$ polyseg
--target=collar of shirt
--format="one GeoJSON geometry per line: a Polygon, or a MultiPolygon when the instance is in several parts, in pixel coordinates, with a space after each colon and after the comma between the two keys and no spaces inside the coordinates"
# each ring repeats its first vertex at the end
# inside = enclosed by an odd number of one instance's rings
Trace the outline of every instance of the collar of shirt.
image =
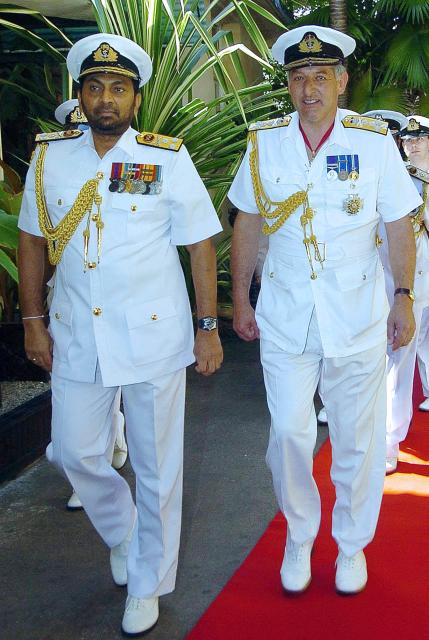
{"type": "MultiPolygon", "coordinates": [[[[346,130],[342,125],[341,121],[346,115],[355,113],[348,110],[337,109],[334,127],[332,132],[329,138],[319,151],[316,158],[321,154],[323,155],[323,149],[327,147],[327,146],[336,145],[342,148],[350,150],[352,146],[348,138],[346,130]]],[[[297,147],[300,153],[307,162],[307,154],[305,150],[305,143],[299,129],[299,117],[298,112],[293,112],[291,115],[292,119],[288,127],[281,127],[280,136],[280,141],[293,140],[297,143],[297,147]]]]}
{"type": "MultiPolygon", "coordinates": [[[[106,155],[111,153],[114,150],[119,149],[131,158],[133,157],[135,137],[138,133],[137,131],[130,127],[122,134],[122,135],[115,145],[108,151],[106,155]]],[[[77,139],[72,153],[77,150],[85,146],[89,147],[95,150],[92,133],[91,129],[87,129],[81,137],[77,139]]]]}

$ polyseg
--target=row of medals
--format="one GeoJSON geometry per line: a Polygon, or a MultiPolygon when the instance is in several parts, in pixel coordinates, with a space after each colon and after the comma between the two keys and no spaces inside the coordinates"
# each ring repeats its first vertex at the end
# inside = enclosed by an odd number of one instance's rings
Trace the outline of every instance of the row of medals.
{"type": "MultiPolygon", "coordinates": [[[[350,189],[356,189],[356,183],[359,178],[359,173],[354,168],[349,172],[343,169],[338,171],[338,172],[332,169],[327,173],[328,180],[332,181],[338,179],[342,181],[350,180],[350,189]]],[[[343,202],[343,210],[350,216],[356,215],[363,207],[364,201],[357,193],[351,192],[346,197],[343,202]]]]}
{"type": "Polygon", "coordinates": [[[110,179],[109,191],[114,192],[121,193],[140,194],[144,195],[149,194],[157,194],[160,190],[160,184],[157,182],[153,182],[149,183],[142,180],[128,178],[124,179],[114,179],[110,179]]]}

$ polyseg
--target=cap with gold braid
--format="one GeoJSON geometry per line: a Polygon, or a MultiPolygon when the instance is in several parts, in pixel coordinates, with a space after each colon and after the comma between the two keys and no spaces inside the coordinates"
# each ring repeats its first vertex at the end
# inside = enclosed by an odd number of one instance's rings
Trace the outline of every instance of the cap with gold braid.
{"type": "Polygon", "coordinates": [[[405,140],[409,138],[418,137],[424,137],[429,136],[429,118],[424,117],[419,115],[413,115],[408,117],[408,121],[405,127],[401,129],[400,134],[401,139],[405,140]]]}
{"type": "Polygon", "coordinates": [[[74,124],[78,125],[87,123],[87,119],[84,113],[80,110],[79,103],[78,99],[71,99],[64,102],[57,107],[54,114],[55,118],[60,124],[65,125],[69,125],[74,124]]]}
{"type": "Polygon", "coordinates": [[[111,73],[125,76],[139,83],[139,87],[143,86],[150,79],[152,72],[152,63],[150,57],[139,45],[125,37],[115,34],[99,33],[81,39],[72,46],[67,56],[67,67],[74,80],[78,81],[88,75],[98,73],[111,73]]]}
{"type": "Polygon", "coordinates": [[[334,29],[313,25],[309,25],[293,29],[281,35],[274,44],[272,48],[272,56],[279,63],[285,65],[286,70],[294,68],[316,65],[334,65],[343,63],[345,58],[354,51],[356,44],[353,38],[334,29]]]}
{"type": "Polygon", "coordinates": [[[363,115],[371,117],[376,119],[383,120],[387,122],[392,135],[397,135],[401,129],[407,125],[407,117],[399,112],[390,110],[382,109],[376,109],[364,113],[363,115]]]}

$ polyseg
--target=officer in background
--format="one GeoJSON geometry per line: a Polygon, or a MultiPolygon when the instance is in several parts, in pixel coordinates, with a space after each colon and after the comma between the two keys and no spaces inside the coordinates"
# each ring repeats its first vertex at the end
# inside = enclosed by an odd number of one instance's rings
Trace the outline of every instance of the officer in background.
{"type": "Polygon", "coordinates": [[[53,461],[75,488],[93,525],[110,548],[110,562],[114,583],[129,587],[122,627],[125,634],[141,634],[158,621],[158,596],[171,592],[175,585],[180,533],[182,488],[185,367],[197,359],[196,371],[208,376],[221,365],[222,351],[217,333],[216,308],[216,258],[210,237],[222,230],[213,205],[181,140],[149,132],[139,133],[129,126],[141,103],[140,88],[151,78],[152,66],[149,56],[138,44],[115,34],[95,34],[74,43],[67,57],[67,67],[73,79],[79,82],[78,99],[91,129],[85,132],[77,130],[38,135],[39,144],[27,176],[20,218],[20,294],[24,320],[27,357],[52,372],[52,431],[53,461]],[[136,506],[127,483],[110,465],[107,456],[113,434],[112,415],[118,387],[122,392],[130,457],[136,476],[136,506]],[[190,253],[199,320],[195,342],[189,302],[176,245],[186,245],[190,253]],[[43,317],[42,274],[45,251],[57,267],[48,334],[43,317]]]}
{"type": "MultiPolygon", "coordinates": [[[[119,388],[114,401],[113,414],[113,430],[116,435],[113,444],[108,453],[108,458],[115,469],[120,470],[125,464],[127,459],[128,453],[127,445],[124,431],[125,423],[123,414],[120,410],[121,396],[121,392],[119,388]]],[[[56,109],[54,113],[55,119],[63,126],[64,130],[72,130],[76,129],[84,131],[88,128],[88,122],[84,113],[81,111],[78,99],[70,99],[60,104],[56,109]]],[[[80,510],[83,508],[80,499],[74,489],[67,503],[67,509],[71,511],[80,510]]],[[[54,273],[47,283],[47,286],[51,288],[48,297],[48,302],[49,306],[52,299],[54,283],[55,283],[55,275],[54,273]]],[[[52,462],[52,446],[50,442],[47,448],[46,453],[48,460],[52,462]]]]}
{"type": "Polygon", "coordinates": [[[374,536],[383,491],[386,446],[385,437],[386,404],[385,383],[386,321],[388,338],[394,350],[409,342],[415,332],[411,301],[407,295],[397,295],[389,316],[382,268],[376,247],[376,231],[380,215],[386,224],[396,288],[413,288],[415,245],[408,212],[422,203],[384,122],[337,108],[338,96],[344,92],[348,77],[342,61],[355,49],[355,40],[337,31],[319,26],[303,26],[281,35],[273,47],[273,57],[287,69],[289,92],[297,112],[280,119],[251,126],[248,149],[228,195],[240,212],[235,223],[232,256],[234,296],[234,327],[245,341],[261,337],[261,355],[271,421],[267,460],[272,472],[276,497],[289,525],[281,575],[284,590],[297,593],[306,589],[311,579],[310,553],[320,525],[320,497],[312,474],[313,456],[317,430],[313,399],[317,384],[328,413],[333,457],[331,476],[337,492],[332,524],[333,536],[339,546],[335,584],[339,593],[358,593],[368,582],[364,548],[374,536]],[[261,221],[270,241],[262,278],[261,292],[255,315],[248,301],[248,285],[256,260],[261,221]]]}
{"type": "MultiPolygon", "coordinates": [[[[412,294],[415,298],[413,309],[416,325],[416,333],[414,338],[409,344],[394,352],[388,349],[388,359],[387,390],[388,396],[386,473],[393,473],[397,467],[400,442],[406,438],[413,413],[412,399],[416,354],[420,349],[419,366],[424,392],[427,387],[426,371],[427,355],[427,320],[429,312],[429,239],[427,230],[429,221],[428,199],[429,167],[429,119],[416,115],[408,117],[400,132],[403,148],[409,162],[406,167],[424,202],[410,213],[416,242],[416,266],[414,290],[412,294]]],[[[394,286],[389,265],[387,250],[385,243],[379,248],[385,270],[387,291],[390,303],[392,301],[394,286]]]]}

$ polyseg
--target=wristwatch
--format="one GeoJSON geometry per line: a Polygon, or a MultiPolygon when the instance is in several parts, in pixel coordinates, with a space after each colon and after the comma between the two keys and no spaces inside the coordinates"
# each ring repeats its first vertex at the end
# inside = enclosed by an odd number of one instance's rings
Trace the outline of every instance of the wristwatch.
{"type": "Polygon", "coordinates": [[[217,328],[217,324],[218,324],[217,318],[210,316],[205,316],[207,317],[200,318],[198,321],[198,328],[205,331],[212,331],[217,328]]]}
{"type": "Polygon", "coordinates": [[[397,288],[394,293],[394,295],[400,294],[404,294],[408,296],[410,300],[414,302],[415,298],[414,290],[407,288],[397,288]]]}

